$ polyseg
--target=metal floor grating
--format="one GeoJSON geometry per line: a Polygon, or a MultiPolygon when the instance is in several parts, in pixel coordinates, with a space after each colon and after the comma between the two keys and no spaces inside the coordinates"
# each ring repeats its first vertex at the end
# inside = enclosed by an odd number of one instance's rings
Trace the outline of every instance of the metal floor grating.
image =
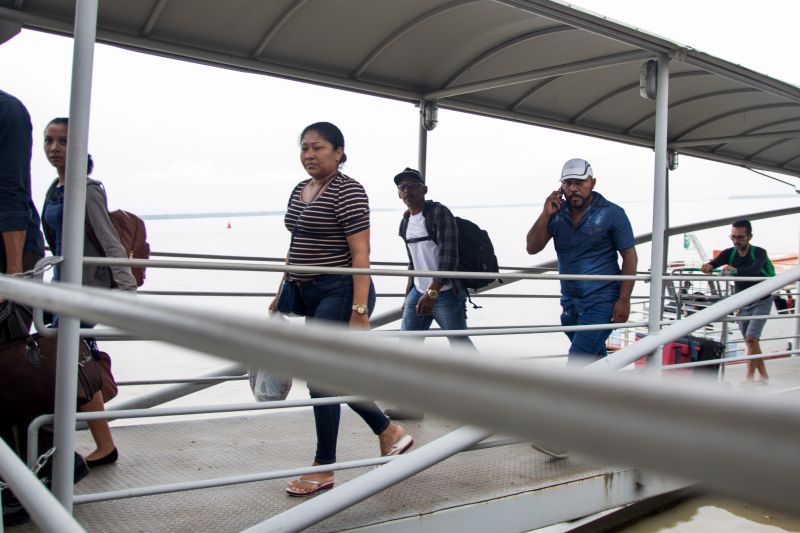
{"type": "MultiPolygon", "coordinates": [[[[314,443],[313,415],[308,408],[287,412],[114,428],[115,439],[120,451],[120,460],[114,465],[98,468],[76,486],[76,494],[80,494],[290,468],[309,465],[313,459],[314,443]]],[[[563,461],[554,461],[523,443],[491,449],[462,453],[323,522],[308,531],[338,531],[480,502],[612,471],[590,459],[575,456],[563,461]]],[[[89,532],[154,532],[239,531],[306,500],[287,496],[284,491],[286,479],[86,504],[75,506],[75,517],[89,532]]],[[[378,454],[377,439],[359,417],[343,407],[339,441],[338,460],[343,461],[372,457],[378,454]]],[[[459,424],[428,416],[424,421],[404,423],[415,438],[415,446],[420,446],[456,429],[459,424]]],[[[337,472],[337,485],[359,476],[365,468],[337,472]]],[[[91,450],[91,436],[82,431],[77,439],[79,450],[91,450]]],[[[13,528],[14,533],[38,531],[33,523],[13,528]]]]}
{"type": "MultiPolygon", "coordinates": [[[[75,486],[78,494],[270,471],[311,465],[315,443],[312,412],[307,408],[273,413],[113,428],[120,455],[117,464],[99,468],[75,486]]],[[[308,531],[343,531],[492,500],[624,470],[626,467],[610,467],[586,456],[574,455],[559,462],[533,450],[527,443],[462,453],[318,524],[308,531]]],[[[225,487],[86,504],[75,505],[75,517],[89,532],[231,532],[243,530],[306,500],[285,495],[286,478],[225,487]]],[[[342,411],[338,459],[344,461],[377,456],[377,439],[362,420],[345,406],[342,411]]],[[[459,427],[455,422],[429,416],[424,421],[404,423],[414,438],[419,447],[459,427]]],[[[767,362],[772,378],[769,388],[758,388],[758,392],[795,385],[800,381],[800,358],[767,362]]],[[[727,368],[726,381],[736,387],[744,375],[744,365],[732,365],[727,368]]],[[[337,485],[352,479],[367,469],[357,469],[337,472],[337,485]]],[[[78,449],[84,451],[91,450],[91,438],[87,431],[78,433],[78,449]]],[[[39,531],[33,523],[7,529],[16,533],[39,531]]],[[[787,396],[798,399],[798,392],[787,396]]]]}

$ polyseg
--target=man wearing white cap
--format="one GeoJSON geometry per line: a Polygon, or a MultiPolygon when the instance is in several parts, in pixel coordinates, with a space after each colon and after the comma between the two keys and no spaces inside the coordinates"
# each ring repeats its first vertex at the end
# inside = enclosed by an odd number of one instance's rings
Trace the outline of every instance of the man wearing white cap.
{"type": "MultiPolygon", "coordinates": [[[[566,162],[562,170],[560,189],[551,193],[545,201],[542,212],[527,234],[527,252],[532,255],[541,251],[553,237],[560,274],[610,275],[635,275],[638,261],[631,224],[623,209],[607,200],[594,190],[596,181],[590,164],[582,159],[572,159],[566,162]],[[622,267],[618,263],[617,252],[622,256],[622,267]]],[[[562,325],[567,326],[626,322],[630,312],[630,301],[634,281],[605,281],[561,280],[562,325]]],[[[567,332],[571,344],[567,360],[570,366],[583,366],[607,355],[605,344],[611,330],[567,332]]]]}

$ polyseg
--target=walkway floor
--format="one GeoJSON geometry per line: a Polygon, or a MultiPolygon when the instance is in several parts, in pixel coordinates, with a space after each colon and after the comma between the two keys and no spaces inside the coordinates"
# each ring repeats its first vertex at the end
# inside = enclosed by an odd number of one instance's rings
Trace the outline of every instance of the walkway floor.
{"type": "MultiPolygon", "coordinates": [[[[300,467],[311,464],[314,448],[313,416],[308,408],[274,413],[114,428],[114,434],[122,457],[116,464],[96,469],[76,486],[76,494],[82,494],[300,467]]],[[[619,471],[626,467],[610,467],[585,456],[572,455],[566,460],[554,460],[532,449],[527,443],[462,453],[317,525],[309,531],[341,531],[493,500],[619,471]]],[[[305,500],[284,494],[285,479],[186,492],[77,505],[74,512],[78,520],[89,532],[156,532],[241,531],[305,500]]],[[[344,407],[339,442],[339,461],[374,457],[378,454],[377,439],[352,411],[344,407]]],[[[770,387],[758,387],[753,393],[794,386],[800,383],[800,358],[767,362],[772,375],[770,387]]],[[[423,421],[404,424],[414,436],[419,447],[459,427],[457,423],[429,416],[423,421]]],[[[728,366],[726,381],[737,387],[744,374],[744,364],[728,366]]],[[[342,484],[367,470],[357,469],[337,473],[337,483],[342,484]]],[[[79,449],[92,449],[89,432],[79,432],[79,449]]],[[[38,531],[32,524],[8,529],[15,532],[38,531]]],[[[800,391],[790,395],[800,400],[800,391]]]]}

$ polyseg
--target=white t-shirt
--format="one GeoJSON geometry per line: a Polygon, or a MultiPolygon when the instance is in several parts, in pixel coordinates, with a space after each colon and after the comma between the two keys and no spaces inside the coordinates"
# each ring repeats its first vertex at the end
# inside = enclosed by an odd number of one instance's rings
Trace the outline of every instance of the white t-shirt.
{"type": "MultiPolygon", "coordinates": [[[[433,240],[426,240],[407,244],[414,266],[414,270],[438,270],[438,247],[433,240]]],[[[421,211],[420,213],[410,215],[406,232],[406,240],[428,237],[429,235],[425,226],[425,219],[421,211]]],[[[432,277],[414,277],[414,285],[417,290],[422,293],[426,292],[433,281],[432,277]]],[[[451,283],[447,283],[441,288],[439,293],[452,288],[451,283]]]]}

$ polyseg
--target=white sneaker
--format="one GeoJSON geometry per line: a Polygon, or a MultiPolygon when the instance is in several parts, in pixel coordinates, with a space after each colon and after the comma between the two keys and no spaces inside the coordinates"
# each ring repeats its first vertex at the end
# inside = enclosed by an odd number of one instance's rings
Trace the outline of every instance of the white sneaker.
{"type": "Polygon", "coordinates": [[[552,448],[546,447],[538,443],[531,443],[531,447],[538,451],[543,453],[555,459],[564,459],[568,457],[568,451],[565,449],[552,448]]]}

